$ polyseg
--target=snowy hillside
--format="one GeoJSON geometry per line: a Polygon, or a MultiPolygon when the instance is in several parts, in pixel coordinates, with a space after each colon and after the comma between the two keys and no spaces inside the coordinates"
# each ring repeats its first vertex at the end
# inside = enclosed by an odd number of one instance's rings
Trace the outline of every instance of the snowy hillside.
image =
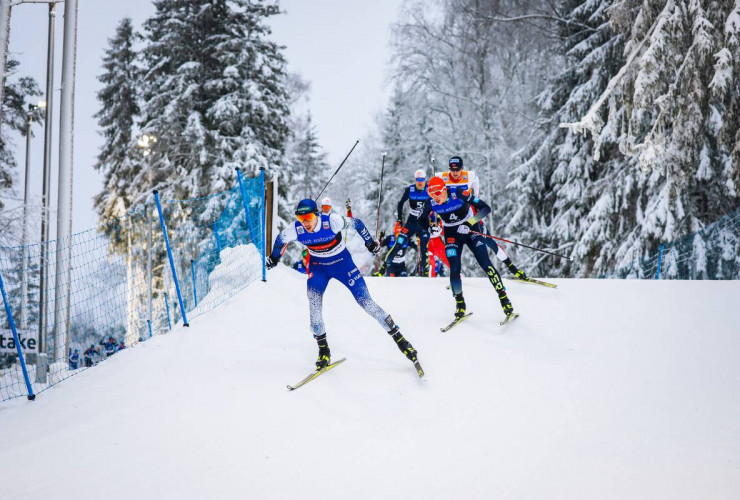
{"type": "Polygon", "coordinates": [[[466,299],[474,317],[444,335],[438,327],[450,319],[454,306],[443,279],[368,279],[374,298],[391,313],[419,351],[427,376],[421,381],[384,332],[355,305],[349,293],[333,281],[324,300],[328,336],[334,359],[346,356],[348,362],[293,393],[285,389],[311,371],[317,350],[308,328],[305,277],[281,266],[269,274],[267,283],[256,282],[223,306],[193,320],[190,329],[178,329],[129,349],[41,394],[34,403],[19,399],[0,405],[0,464],[3,499],[99,498],[406,499],[426,498],[598,499],[736,499],[740,497],[740,318],[737,311],[740,281],[676,281],[558,280],[559,290],[508,282],[511,300],[522,316],[504,329],[497,324],[503,317],[488,283],[482,279],[464,280],[466,299]]]}

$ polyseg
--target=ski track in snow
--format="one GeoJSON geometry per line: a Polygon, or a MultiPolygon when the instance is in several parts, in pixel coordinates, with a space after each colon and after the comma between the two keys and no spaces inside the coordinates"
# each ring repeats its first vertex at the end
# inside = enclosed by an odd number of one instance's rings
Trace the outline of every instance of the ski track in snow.
{"type": "Polygon", "coordinates": [[[324,300],[325,321],[333,360],[346,356],[348,361],[293,393],[285,389],[311,371],[318,350],[309,329],[305,276],[281,266],[268,274],[268,283],[254,283],[222,306],[192,320],[190,328],[179,328],[129,349],[39,395],[35,402],[18,399],[0,405],[0,468],[4,477],[1,499],[150,499],[255,498],[286,499],[469,498],[740,499],[740,319],[736,311],[740,281],[555,280],[558,290],[505,281],[513,306],[522,316],[504,328],[497,298],[485,278],[464,279],[464,293],[472,317],[445,334],[438,329],[451,320],[455,305],[444,279],[372,278],[367,280],[374,299],[391,314],[418,351],[427,376],[422,381],[388,336],[339,283],[331,281],[324,300]]]}

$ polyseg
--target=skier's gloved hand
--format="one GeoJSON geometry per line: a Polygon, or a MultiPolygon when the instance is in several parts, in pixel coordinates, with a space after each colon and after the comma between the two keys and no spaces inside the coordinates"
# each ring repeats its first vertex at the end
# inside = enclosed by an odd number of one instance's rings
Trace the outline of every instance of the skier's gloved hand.
{"type": "Polygon", "coordinates": [[[364,243],[369,252],[373,254],[377,254],[379,252],[380,248],[380,244],[377,240],[373,240],[369,242],[364,243]]]}
{"type": "Polygon", "coordinates": [[[271,255],[266,258],[266,267],[267,269],[271,269],[273,268],[279,263],[280,259],[279,257],[274,259],[271,255]]]}
{"type": "Polygon", "coordinates": [[[464,222],[458,226],[457,233],[462,235],[469,234],[471,230],[471,226],[468,222],[464,222]]]}
{"type": "Polygon", "coordinates": [[[430,226],[429,230],[430,236],[431,238],[435,238],[441,236],[443,230],[441,226],[442,225],[433,224],[435,225],[430,226]]]}

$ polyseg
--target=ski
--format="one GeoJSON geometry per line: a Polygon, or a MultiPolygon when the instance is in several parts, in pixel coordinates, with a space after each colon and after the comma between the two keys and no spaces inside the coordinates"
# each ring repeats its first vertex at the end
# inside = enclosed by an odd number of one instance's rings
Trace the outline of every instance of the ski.
{"type": "Polygon", "coordinates": [[[447,332],[448,331],[452,328],[472,315],[473,314],[472,312],[465,315],[460,318],[457,318],[447,325],[439,329],[443,332],[447,332]]]}
{"type": "Polygon", "coordinates": [[[519,313],[514,312],[514,313],[509,314],[504,321],[500,322],[500,325],[503,326],[507,324],[512,321],[518,317],[519,317],[519,313]]]}
{"type": "Polygon", "coordinates": [[[419,378],[423,378],[424,374],[424,371],[420,364],[418,360],[414,362],[414,367],[416,368],[419,378]]]}
{"type": "Polygon", "coordinates": [[[327,371],[335,367],[344,362],[346,358],[341,359],[328,365],[322,369],[314,371],[305,378],[293,386],[289,385],[287,386],[288,390],[292,391],[303,386],[316,378],[327,371]]]}
{"type": "Polygon", "coordinates": [[[551,288],[557,288],[557,285],[550,283],[530,278],[524,279],[514,278],[510,278],[514,281],[525,283],[535,284],[551,288]]]}

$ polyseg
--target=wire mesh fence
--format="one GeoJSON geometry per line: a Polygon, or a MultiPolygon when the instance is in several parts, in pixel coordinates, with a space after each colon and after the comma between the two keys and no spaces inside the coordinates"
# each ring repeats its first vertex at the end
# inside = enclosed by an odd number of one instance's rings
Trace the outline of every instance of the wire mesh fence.
{"type": "Polygon", "coordinates": [[[102,222],[98,228],[75,234],[64,241],[0,248],[0,275],[3,279],[6,313],[0,325],[0,401],[41,392],[72,375],[91,367],[120,351],[213,309],[260,277],[264,276],[265,222],[264,173],[251,178],[241,178],[230,190],[203,198],[182,200],[161,199],[153,194],[118,218],[102,222]],[[26,383],[17,343],[22,348],[30,387],[26,383]],[[14,319],[15,336],[10,323],[11,314],[14,319]]]}
{"type": "Polygon", "coordinates": [[[606,278],[678,279],[740,279],[740,210],[736,210],[698,231],[675,241],[664,243],[652,254],[630,266],[618,269],[606,278]]]}

